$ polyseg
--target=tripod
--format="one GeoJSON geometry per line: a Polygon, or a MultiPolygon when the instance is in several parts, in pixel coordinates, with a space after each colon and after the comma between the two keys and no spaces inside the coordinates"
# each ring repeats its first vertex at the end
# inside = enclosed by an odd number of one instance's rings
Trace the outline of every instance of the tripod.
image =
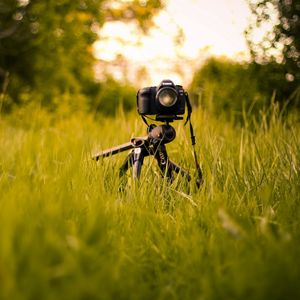
{"type": "Polygon", "coordinates": [[[130,153],[126,158],[120,169],[119,175],[120,177],[124,176],[127,170],[131,167],[133,168],[133,179],[137,180],[140,178],[142,166],[144,161],[144,158],[148,156],[154,156],[157,162],[162,175],[165,176],[172,181],[174,178],[173,171],[180,174],[189,181],[191,180],[190,173],[169,159],[165,144],[169,143],[175,139],[176,135],[176,131],[171,125],[167,124],[156,126],[154,123],[148,126],[147,130],[148,136],[133,138],[130,142],[105,150],[96,154],[93,158],[98,161],[100,157],[108,157],[124,151],[132,149],[130,153]]]}

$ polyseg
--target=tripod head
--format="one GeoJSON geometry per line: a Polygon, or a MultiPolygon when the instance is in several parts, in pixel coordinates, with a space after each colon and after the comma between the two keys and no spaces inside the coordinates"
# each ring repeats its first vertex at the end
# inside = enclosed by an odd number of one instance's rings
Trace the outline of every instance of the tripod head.
{"type": "Polygon", "coordinates": [[[174,128],[170,125],[169,124],[165,124],[157,126],[153,124],[150,124],[148,128],[148,140],[150,144],[155,144],[159,143],[161,144],[165,144],[169,143],[174,140],[176,136],[176,132],[174,128]]]}
{"type": "Polygon", "coordinates": [[[100,152],[93,156],[93,159],[97,161],[102,157],[106,157],[114,155],[134,148],[147,147],[155,145],[163,145],[169,143],[175,139],[176,135],[176,131],[171,125],[165,124],[157,126],[153,124],[149,125],[147,130],[148,134],[147,136],[141,137],[132,138],[129,142],[100,152]]]}

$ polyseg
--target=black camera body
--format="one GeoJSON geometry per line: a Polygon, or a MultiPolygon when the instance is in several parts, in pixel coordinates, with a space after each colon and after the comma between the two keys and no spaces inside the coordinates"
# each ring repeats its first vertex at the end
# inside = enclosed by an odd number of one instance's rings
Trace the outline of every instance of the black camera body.
{"type": "Polygon", "coordinates": [[[188,95],[184,90],[182,86],[176,85],[170,80],[164,80],[157,86],[146,87],[139,90],[137,94],[137,103],[138,113],[141,115],[157,115],[155,119],[160,120],[183,119],[177,116],[185,114],[185,108],[188,95]]]}

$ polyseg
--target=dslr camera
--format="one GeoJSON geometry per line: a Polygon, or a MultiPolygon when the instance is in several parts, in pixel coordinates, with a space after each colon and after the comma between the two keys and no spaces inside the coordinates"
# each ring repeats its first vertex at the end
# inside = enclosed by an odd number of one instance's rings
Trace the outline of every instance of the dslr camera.
{"type": "Polygon", "coordinates": [[[164,80],[157,86],[146,87],[139,90],[137,94],[137,103],[138,113],[143,116],[146,115],[156,115],[156,120],[161,121],[170,121],[183,119],[177,115],[183,115],[185,112],[185,106],[188,99],[188,94],[184,91],[183,87],[179,85],[175,85],[171,80],[164,80]]]}

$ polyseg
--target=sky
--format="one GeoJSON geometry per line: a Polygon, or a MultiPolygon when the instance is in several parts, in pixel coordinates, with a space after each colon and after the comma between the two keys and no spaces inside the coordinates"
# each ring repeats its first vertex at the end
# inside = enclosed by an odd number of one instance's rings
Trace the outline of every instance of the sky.
{"type": "Polygon", "coordinates": [[[166,8],[160,14],[155,17],[155,27],[150,30],[148,36],[142,36],[137,33],[135,24],[124,24],[120,22],[106,23],[100,33],[100,40],[95,45],[95,54],[100,61],[99,65],[105,64],[108,71],[113,73],[118,79],[122,79],[124,75],[132,81],[157,85],[161,79],[169,78],[188,84],[192,77],[193,71],[201,66],[204,60],[210,55],[225,56],[238,60],[245,60],[248,56],[247,46],[243,33],[249,21],[250,13],[246,0],[168,0],[166,8]]]}

